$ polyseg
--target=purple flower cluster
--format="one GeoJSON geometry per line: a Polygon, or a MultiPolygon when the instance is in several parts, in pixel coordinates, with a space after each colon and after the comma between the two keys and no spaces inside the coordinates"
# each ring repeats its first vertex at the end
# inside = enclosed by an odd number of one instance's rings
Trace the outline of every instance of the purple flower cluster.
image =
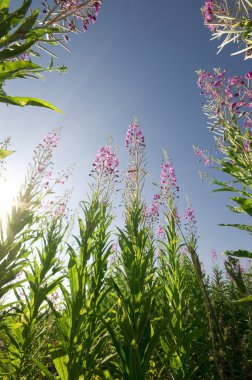
{"type": "Polygon", "coordinates": [[[194,211],[191,207],[188,207],[184,210],[183,217],[188,223],[195,225],[193,224],[196,224],[195,212],[194,211]]]}
{"type": "Polygon", "coordinates": [[[93,164],[94,168],[96,172],[105,176],[107,176],[118,173],[116,168],[117,168],[119,164],[119,162],[116,156],[112,151],[112,147],[108,145],[101,148],[98,153],[93,164]]]}
{"type": "Polygon", "coordinates": [[[177,185],[177,181],[174,167],[173,166],[171,161],[168,161],[161,166],[161,170],[160,179],[161,185],[160,189],[162,194],[175,190],[177,192],[179,191],[179,187],[177,185]]]}
{"type": "Polygon", "coordinates": [[[150,207],[144,207],[143,212],[144,216],[148,219],[146,220],[153,222],[157,220],[159,216],[159,209],[160,203],[159,205],[160,198],[160,194],[155,194],[153,198],[153,200],[150,207]]]}
{"type": "Polygon", "coordinates": [[[190,240],[192,237],[193,241],[196,237],[197,231],[196,221],[195,212],[193,208],[189,206],[190,207],[186,207],[183,214],[183,217],[185,221],[185,229],[188,233],[190,240]]]}
{"type": "MultiPolygon", "coordinates": [[[[44,198],[41,203],[41,210],[43,211],[43,215],[45,213],[50,215],[54,219],[60,219],[63,217],[68,218],[70,210],[67,206],[69,202],[71,191],[67,191],[62,195],[60,195],[54,198],[55,199],[50,199],[44,198]]],[[[50,189],[48,194],[52,193],[51,189],[50,189]]]]}
{"type": "Polygon", "coordinates": [[[135,121],[133,121],[129,126],[126,135],[125,144],[127,148],[131,147],[132,146],[144,146],[144,137],[142,131],[142,130],[139,126],[139,124],[135,121]]]}
{"type": "Polygon", "coordinates": [[[157,229],[157,234],[158,238],[163,239],[165,236],[165,230],[163,226],[159,225],[157,229]]]}
{"type": "Polygon", "coordinates": [[[211,98],[216,98],[224,85],[226,70],[221,71],[216,69],[214,73],[210,73],[204,70],[200,70],[199,72],[198,70],[198,78],[197,83],[198,87],[202,89],[202,90],[201,94],[205,94],[207,96],[211,98]]]}
{"type": "Polygon", "coordinates": [[[213,262],[216,262],[218,258],[216,250],[213,248],[211,251],[211,257],[213,262]]]}
{"type": "Polygon", "coordinates": [[[54,213],[54,217],[57,218],[59,218],[64,215],[66,208],[66,204],[64,203],[60,203],[54,213]]]}
{"type": "Polygon", "coordinates": [[[213,24],[216,20],[215,14],[215,10],[214,9],[216,4],[215,3],[213,0],[207,0],[204,5],[202,9],[203,19],[204,19],[204,23],[212,32],[216,30],[216,25],[213,25],[213,24]]]}
{"type": "Polygon", "coordinates": [[[206,0],[203,9],[204,22],[207,23],[211,22],[213,19],[213,10],[214,2],[211,0],[206,0]]]}
{"type": "Polygon", "coordinates": [[[93,5],[93,7],[92,12],[88,12],[87,14],[87,18],[83,20],[82,26],[83,24],[83,30],[84,32],[87,31],[88,26],[90,23],[90,22],[94,24],[96,21],[98,15],[100,11],[101,5],[101,1],[96,1],[93,5]]]}
{"type": "Polygon", "coordinates": [[[49,132],[45,137],[43,140],[42,144],[44,147],[48,146],[46,147],[54,148],[58,146],[59,138],[59,133],[56,129],[55,131],[49,132]]]}
{"type": "Polygon", "coordinates": [[[129,154],[129,162],[128,169],[126,174],[125,183],[125,191],[124,195],[126,204],[126,208],[130,209],[136,200],[138,202],[141,198],[141,191],[142,185],[146,174],[145,165],[145,158],[144,154],[145,146],[145,141],[142,130],[137,119],[134,117],[128,128],[126,133],[125,144],[129,154]]]}
{"type": "Polygon", "coordinates": [[[237,125],[241,126],[248,130],[249,134],[252,135],[252,118],[251,114],[252,108],[252,90],[250,89],[250,85],[252,78],[252,72],[248,72],[244,77],[240,76],[234,76],[227,79],[225,78],[226,70],[222,71],[215,69],[213,74],[205,71],[199,71],[198,76],[197,85],[201,88],[202,92],[206,97],[209,108],[206,112],[211,115],[211,119],[217,119],[217,121],[226,120],[230,115],[230,119],[235,118],[237,125]]]}
{"type": "Polygon", "coordinates": [[[157,201],[153,201],[150,208],[150,213],[153,218],[158,217],[159,215],[159,203],[157,201]]]}
{"type": "MultiPolygon", "coordinates": [[[[90,23],[95,23],[101,8],[102,0],[90,0],[86,1],[82,0],[54,0],[54,3],[59,7],[54,9],[52,13],[53,17],[52,18],[54,25],[59,25],[63,22],[64,27],[68,27],[69,31],[74,32],[80,32],[80,29],[78,27],[78,21],[81,21],[83,31],[86,31],[90,23]]],[[[54,6],[50,6],[48,1],[43,3],[44,7],[43,13],[47,14],[52,11],[53,7],[54,6]]],[[[68,36],[64,35],[67,42],[69,40],[68,36]]],[[[50,24],[51,20],[48,21],[50,24]]]]}
{"type": "Polygon", "coordinates": [[[202,161],[203,162],[205,166],[209,166],[210,164],[210,158],[198,147],[194,147],[194,153],[195,157],[199,158],[201,162],[202,161]]]}
{"type": "Polygon", "coordinates": [[[61,129],[57,129],[59,130],[54,130],[48,133],[37,147],[34,152],[34,163],[35,163],[33,175],[33,179],[35,182],[35,179],[39,181],[46,178],[47,183],[51,176],[52,160],[53,149],[57,147],[60,137],[61,129]]]}

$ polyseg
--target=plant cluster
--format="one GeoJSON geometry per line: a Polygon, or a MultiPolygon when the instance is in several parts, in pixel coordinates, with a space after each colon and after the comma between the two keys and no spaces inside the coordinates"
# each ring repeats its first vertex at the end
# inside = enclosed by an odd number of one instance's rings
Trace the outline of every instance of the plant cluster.
{"type": "Polygon", "coordinates": [[[1,280],[2,300],[0,330],[1,347],[0,352],[0,372],[3,379],[188,379],[240,378],[249,379],[251,364],[249,360],[251,314],[245,303],[232,303],[243,296],[243,290],[233,282],[232,270],[247,288],[251,289],[251,281],[236,262],[236,267],[230,263],[225,277],[224,271],[215,265],[213,275],[210,279],[204,273],[197,254],[197,233],[195,212],[189,204],[180,217],[177,180],[171,158],[164,152],[158,191],[154,194],[151,206],[147,205],[142,193],[146,171],[144,136],[137,120],[133,120],[128,130],[133,130],[130,146],[126,144],[130,159],[129,170],[134,170],[134,176],[125,175],[124,209],[125,224],[120,228],[115,226],[112,203],[118,180],[118,159],[111,146],[107,145],[100,149],[94,161],[88,200],[81,203],[82,215],[78,218],[79,232],[71,243],[66,237],[69,225],[64,218],[65,209],[56,214],[41,208],[42,199],[46,202],[52,187],[45,185],[52,176],[51,167],[52,151],[58,143],[59,131],[49,133],[35,151],[33,164],[29,166],[26,182],[7,222],[2,228],[1,250],[2,254],[1,272],[6,274],[1,280]],[[9,303],[2,297],[12,290],[9,303]]]}
{"type": "MultiPolygon", "coordinates": [[[[211,275],[206,275],[199,258],[196,213],[189,201],[181,213],[178,181],[171,157],[164,150],[159,180],[149,206],[143,195],[147,166],[145,157],[146,144],[143,131],[137,119],[133,119],[126,133],[125,145],[129,155],[129,162],[124,177],[119,170],[119,161],[111,142],[99,149],[90,173],[90,189],[87,199],[81,202],[77,233],[71,238],[67,191],[61,196],[55,196],[56,187],[65,183],[71,173],[71,167],[54,178],[53,171],[53,152],[59,142],[60,130],[50,131],[36,148],[24,182],[6,219],[0,221],[0,376],[4,380],[60,379],[64,380],[105,379],[116,380],[193,379],[226,380],[251,379],[252,367],[252,269],[251,265],[252,253],[244,250],[226,252],[225,268],[218,265],[216,251],[212,250],[213,270],[211,275]],[[119,181],[124,183],[121,218],[124,224],[118,228],[113,203],[119,181]],[[246,268],[238,258],[248,258],[246,268]]],[[[216,155],[195,146],[195,156],[208,167],[214,165],[227,176],[220,180],[213,178],[217,191],[230,191],[236,206],[229,206],[232,211],[252,215],[251,176],[252,120],[251,71],[245,75],[226,78],[226,70],[215,69],[212,74],[202,70],[198,72],[198,85],[206,99],[203,109],[211,121],[210,129],[214,136],[216,155]]],[[[87,0],[43,0],[40,9],[31,10],[32,0],[25,0],[19,9],[10,12],[8,0],[0,0],[0,79],[2,88],[5,80],[38,75],[45,70],[31,61],[47,46],[66,45],[71,32],[85,31],[90,23],[95,21],[101,6],[101,1],[87,0]]],[[[251,3],[247,0],[236,1],[206,1],[203,9],[204,19],[214,33],[226,32],[227,20],[232,24],[234,18],[247,17],[251,3]]],[[[56,108],[40,100],[8,97],[2,89],[1,101],[16,105],[35,105],[56,108]]],[[[10,153],[7,140],[1,145],[0,156],[1,160],[10,153]]],[[[234,224],[232,226],[251,233],[252,225],[234,224]]]]}
{"type": "Polygon", "coordinates": [[[248,59],[252,57],[252,34],[251,11],[252,4],[250,0],[206,0],[204,5],[202,8],[202,13],[205,25],[211,30],[213,38],[211,39],[218,39],[223,40],[219,46],[219,52],[230,43],[235,43],[239,45],[239,50],[231,55],[243,53],[245,54],[245,59],[248,59]]]}

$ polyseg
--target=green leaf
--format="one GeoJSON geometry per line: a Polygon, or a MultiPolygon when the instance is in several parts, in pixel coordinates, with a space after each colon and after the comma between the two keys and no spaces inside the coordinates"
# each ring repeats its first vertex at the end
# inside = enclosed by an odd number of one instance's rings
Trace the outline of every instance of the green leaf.
{"type": "Polygon", "coordinates": [[[0,0],[0,22],[1,22],[5,15],[8,14],[9,6],[9,0],[0,0]]]}
{"type": "MultiPolygon", "coordinates": [[[[2,17],[0,17],[0,37],[4,36],[8,33],[11,28],[15,26],[21,21],[25,18],[25,14],[26,14],[31,4],[32,0],[26,0],[21,7],[16,10],[8,15],[9,8],[8,9],[9,3],[9,1],[3,0],[2,2],[5,15],[2,17]],[[7,15],[9,16],[5,17],[3,17],[6,16],[7,15]]],[[[0,13],[2,16],[1,8],[0,9],[0,13]]],[[[1,7],[1,3],[0,2],[0,7],[1,7]]]]}
{"type": "Polygon", "coordinates": [[[252,226],[247,225],[235,224],[227,224],[221,223],[223,224],[219,224],[219,226],[225,226],[232,227],[242,230],[247,231],[251,233],[252,233],[252,226]]]}
{"type": "Polygon", "coordinates": [[[235,207],[227,205],[226,205],[232,212],[237,213],[244,213],[245,211],[240,207],[235,207]]]}
{"type": "Polygon", "coordinates": [[[22,75],[22,76],[31,71],[35,71],[44,70],[43,68],[39,66],[32,62],[28,61],[20,60],[21,61],[11,62],[4,62],[0,64],[0,82],[11,79],[20,75],[22,75]]]}
{"type": "Polygon", "coordinates": [[[30,16],[25,19],[24,20],[14,32],[14,33],[8,35],[4,35],[2,39],[0,41],[0,47],[6,46],[16,41],[19,41],[28,37],[31,37],[31,32],[33,31],[32,27],[36,25],[36,21],[38,17],[39,13],[39,11],[37,8],[30,16]],[[27,33],[28,31],[28,35],[27,37],[27,33]]]}
{"type": "Polygon", "coordinates": [[[240,205],[245,212],[251,216],[252,216],[252,200],[246,199],[247,198],[237,197],[232,197],[231,199],[240,205]]]}
{"type": "Polygon", "coordinates": [[[252,253],[246,250],[239,250],[235,251],[225,251],[224,253],[229,256],[233,256],[241,258],[247,258],[252,259],[252,253]]]}
{"type": "Polygon", "coordinates": [[[2,149],[0,149],[0,159],[3,159],[13,153],[13,151],[6,150],[2,149]]]}
{"type": "Polygon", "coordinates": [[[49,380],[53,380],[54,378],[51,374],[49,370],[38,360],[35,358],[33,357],[31,358],[34,363],[38,366],[41,371],[42,375],[47,376],[45,377],[49,380]]]}
{"type": "Polygon", "coordinates": [[[11,48],[7,48],[0,51],[0,61],[4,61],[7,59],[13,58],[18,56],[24,53],[35,44],[36,40],[37,39],[30,39],[21,45],[12,46],[11,48]]]}
{"type": "Polygon", "coordinates": [[[71,292],[73,299],[76,299],[79,289],[79,283],[77,265],[77,259],[75,255],[74,250],[70,247],[69,249],[71,253],[70,254],[70,259],[68,264],[68,268],[69,280],[70,284],[71,292]]]}
{"type": "Polygon", "coordinates": [[[62,346],[55,348],[51,348],[50,351],[52,359],[58,374],[59,375],[61,380],[68,380],[68,372],[67,365],[69,361],[69,358],[64,347],[62,346]]]}
{"type": "Polygon", "coordinates": [[[63,114],[63,112],[59,109],[48,102],[37,98],[22,97],[4,96],[0,95],[0,102],[13,105],[21,106],[21,107],[30,105],[31,106],[36,106],[48,108],[53,110],[59,113],[63,114]]]}
{"type": "Polygon", "coordinates": [[[252,302],[252,295],[250,295],[248,296],[236,301],[232,301],[238,303],[248,302],[252,302]]]}

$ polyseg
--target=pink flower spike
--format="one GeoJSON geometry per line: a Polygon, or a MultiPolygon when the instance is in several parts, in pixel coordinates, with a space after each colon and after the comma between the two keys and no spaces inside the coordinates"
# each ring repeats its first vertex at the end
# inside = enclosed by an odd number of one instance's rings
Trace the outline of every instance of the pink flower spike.
{"type": "Polygon", "coordinates": [[[192,223],[193,224],[197,223],[196,222],[195,214],[193,209],[189,207],[187,207],[184,212],[183,215],[184,219],[187,221],[192,223]]]}
{"type": "Polygon", "coordinates": [[[216,261],[217,259],[217,253],[215,249],[213,248],[211,252],[211,256],[213,261],[216,261]]]}
{"type": "Polygon", "coordinates": [[[132,146],[141,145],[139,146],[144,146],[144,138],[142,130],[136,121],[133,121],[129,126],[126,134],[125,145],[128,149],[129,148],[132,146]]]}
{"type": "Polygon", "coordinates": [[[161,239],[165,237],[165,231],[163,226],[159,225],[157,229],[157,236],[161,239]]]}
{"type": "Polygon", "coordinates": [[[119,162],[116,156],[111,150],[111,146],[107,145],[107,146],[101,148],[98,153],[93,164],[94,168],[97,173],[101,173],[106,176],[113,174],[116,174],[117,170],[116,169],[119,164],[119,162]]]}

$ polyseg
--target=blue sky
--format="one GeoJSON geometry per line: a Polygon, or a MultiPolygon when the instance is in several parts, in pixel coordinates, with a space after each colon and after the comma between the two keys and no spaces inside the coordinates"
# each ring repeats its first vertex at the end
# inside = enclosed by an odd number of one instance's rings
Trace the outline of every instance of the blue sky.
{"type": "Polygon", "coordinates": [[[202,100],[197,87],[195,71],[200,68],[210,70],[214,67],[228,68],[229,74],[244,74],[252,69],[250,61],[244,61],[242,56],[230,57],[230,52],[235,51],[235,45],[217,55],[217,41],[210,41],[210,33],[203,25],[200,11],[203,1],[191,1],[179,0],[172,2],[165,0],[152,1],[146,0],[105,0],[96,24],[91,26],[87,33],[78,36],[72,35],[69,44],[72,53],[59,50],[61,57],[56,63],[63,63],[69,67],[69,72],[61,76],[56,73],[47,75],[45,81],[29,80],[18,80],[8,84],[7,89],[10,95],[34,96],[48,100],[64,111],[66,115],[60,115],[48,110],[36,108],[20,108],[0,106],[1,128],[1,137],[12,136],[12,147],[17,151],[8,160],[8,176],[13,181],[20,181],[35,147],[49,130],[63,126],[62,140],[55,156],[56,171],[74,162],[78,164],[68,186],[74,188],[71,205],[74,209],[80,200],[86,197],[88,176],[92,162],[99,147],[105,145],[108,137],[112,134],[114,143],[118,145],[121,168],[126,167],[127,155],[124,144],[126,130],[133,116],[138,116],[146,139],[149,178],[146,193],[148,199],[155,191],[151,186],[151,180],[158,180],[163,148],[167,149],[174,163],[181,192],[181,202],[183,206],[183,194],[187,194],[196,211],[200,238],[199,243],[199,251],[201,259],[208,269],[211,263],[210,252],[213,246],[219,254],[226,249],[249,248],[249,237],[243,232],[216,226],[220,222],[238,222],[237,216],[232,214],[225,206],[228,202],[227,194],[213,194],[208,184],[201,182],[198,172],[203,169],[193,155],[192,144],[208,148],[212,146],[213,140],[207,129],[207,119],[202,113],[200,104],[202,100]]]}

